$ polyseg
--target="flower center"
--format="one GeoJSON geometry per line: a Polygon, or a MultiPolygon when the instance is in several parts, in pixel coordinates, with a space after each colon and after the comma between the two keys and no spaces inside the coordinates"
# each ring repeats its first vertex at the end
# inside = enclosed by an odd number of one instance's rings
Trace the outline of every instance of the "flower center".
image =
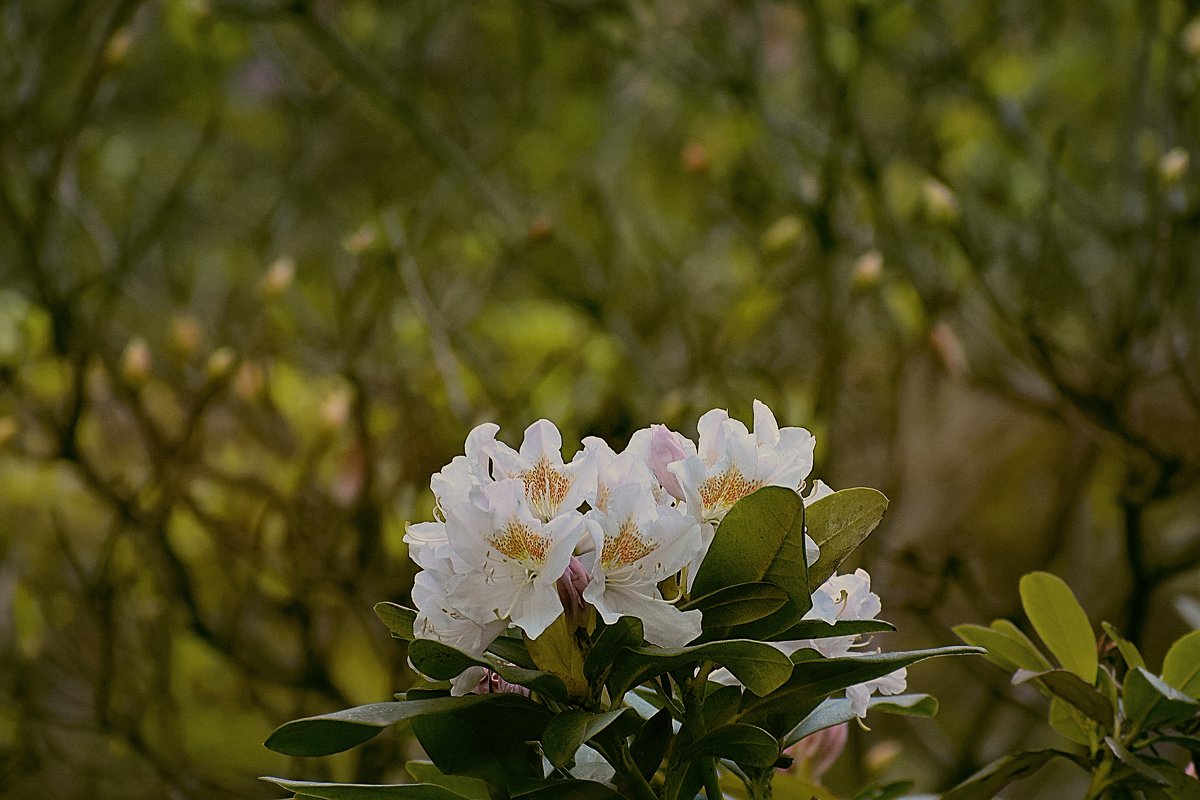
{"type": "Polygon", "coordinates": [[[633,519],[628,519],[620,527],[616,536],[606,536],[601,554],[601,563],[609,567],[628,565],[637,561],[653,552],[655,548],[643,539],[639,528],[633,519]]]}
{"type": "Polygon", "coordinates": [[[543,455],[533,467],[520,473],[519,476],[524,482],[527,500],[536,513],[547,520],[555,514],[565,499],[573,481],[567,474],[552,467],[547,457],[543,455]]]}
{"type": "Polygon", "coordinates": [[[710,476],[698,487],[703,508],[707,513],[726,511],[739,500],[761,487],[761,481],[750,481],[732,466],[722,474],[710,476]]]}
{"type": "Polygon", "coordinates": [[[527,525],[514,520],[506,525],[500,532],[489,537],[488,542],[501,554],[516,561],[527,562],[544,563],[550,544],[547,538],[537,533],[527,525]]]}

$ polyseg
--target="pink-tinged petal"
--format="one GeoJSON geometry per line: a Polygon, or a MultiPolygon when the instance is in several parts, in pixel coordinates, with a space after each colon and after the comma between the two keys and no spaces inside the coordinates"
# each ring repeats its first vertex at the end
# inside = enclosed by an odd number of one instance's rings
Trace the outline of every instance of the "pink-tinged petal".
{"type": "Polygon", "coordinates": [[[683,491],[689,511],[701,522],[706,521],[704,504],[700,494],[700,488],[704,483],[707,477],[708,469],[700,456],[690,456],[682,461],[670,464],[668,468],[670,473],[676,477],[683,491]]]}
{"type": "Polygon", "coordinates": [[[828,771],[843,752],[848,739],[848,723],[844,723],[821,730],[802,739],[786,751],[796,762],[791,769],[805,774],[812,779],[818,779],[828,771]]]}
{"type": "Polygon", "coordinates": [[[679,500],[685,499],[684,491],[677,478],[669,469],[670,465],[685,460],[689,456],[680,440],[686,441],[682,435],[671,431],[662,425],[655,425],[650,428],[651,433],[648,445],[648,465],[659,482],[669,494],[679,500]]]}

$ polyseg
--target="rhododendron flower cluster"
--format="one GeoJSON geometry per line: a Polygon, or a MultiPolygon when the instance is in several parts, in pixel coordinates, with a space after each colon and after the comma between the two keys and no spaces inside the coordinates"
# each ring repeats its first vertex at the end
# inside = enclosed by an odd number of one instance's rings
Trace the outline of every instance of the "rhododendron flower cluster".
{"type": "MultiPolygon", "coordinates": [[[[463,453],[431,478],[437,520],[409,525],[405,537],[411,557],[421,567],[412,594],[417,613],[413,633],[479,657],[501,635],[515,628],[534,641],[564,614],[572,627],[580,625],[591,608],[608,625],[627,615],[641,620],[647,644],[678,649],[701,635],[703,611],[679,609],[679,602],[704,559],[718,524],[739,500],[768,485],[795,490],[807,505],[833,492],[822,481],[809,482],[816,439],[802,427],[780,427],[766,404],[753,402],[753,431],[721,409],[709,410],[697,421],[698,443],[660,424],[637,431],[620,454],[601,438],[587,437],[569,462],[563,458],[561,433],[545,418],[528,426],[518,450],[499,440],[496,424],[482,424],[468,434],[463,453]]],[[[812,592],[812,608],[804,618],[825,621],[874,619],[881,607],[865,571],[833,576],[812,592]]],[[[864,716],[872,690],[894,695],[905,688],[904,670],[847,689],[857,715],[864,716]]],[[[775,645],[787,654],[808,646],[829,657],[863,647],[857,635],[805,641],[781,642],[775,645]]],[[[456,680],[456,694],[479,685],[480,674],[473,670],[456,680]]],[[[806,535],[804,557],[809,566],[819,559],[819,547],[806,535]]],[[[715,680],[734,680],[725,670],[716,671],[715,680]]]]}

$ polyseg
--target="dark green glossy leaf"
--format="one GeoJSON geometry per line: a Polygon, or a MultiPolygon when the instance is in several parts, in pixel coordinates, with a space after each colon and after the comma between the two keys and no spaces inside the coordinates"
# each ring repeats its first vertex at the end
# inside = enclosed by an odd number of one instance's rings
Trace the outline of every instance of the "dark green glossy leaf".
{"type": "Polygon", "coordinates": [[[623,716],[636,719],[636,712],[627,708],[601,713],[592,713],[579,709],[570,709],[553,715],[547,724],[542,738],[544,756],[556,767],[563,768],[571,764],[577,751],[582,744],[599,734],[623,716]]]}
{"type": "Polygon", "coordinates": [[[693,600],[683,606],[683,610],[698,609],[703,612],[703,625],[705,630],[723,629],[759,620],[783,607],[789,600],[789,595],[780,587],[768,582],[755,582],[730,585],[693,600]]]}
{"type": "Polygon", "coordinates": [[[826,696],[862,682],[884,676],[896,670],[932,657],[981,654],[979,647],[954,646],[925,650],[858,654],[837,658],[814,658],[796,663],[787,682],[768,695],[757,697],[747,695],[743,697],[741,721],[757,725],[781,737],[797,725],[815,709],[826,696]]]}
{"type": "Polygon", "coordinates": [[[635,617],[625,616],[619,618],[615,623],[605,626],[596,639],[584,662],[584,674],[589,680],[593,680],[610,668],[623,650],[641,647],[644,643],[642,622],[635,617]]]}
{"type": "Polygon", "coordinates": [[[1024,671],[1018,673],[1017,682],[1033,681],[1051,695],[1068,703],[1110,733],[1113,729],[1114,710],[1105,696],[1074,674],[1065,670],[1052,670],[1044,672],[1036,673],[1024,671]]]}
{"type": "Polygon", "coordinates": [[[510,636],[500,636],[488,646],[487,651],[503,659],[508,662],[527,669],[536,669],[536,666],[525,645],[521,638],[510,636]]]}
{"type": "Polygon", "coordinates": [[[1106,745],[1118,758],[1124,764],[1132,769],[1143,779],[1157,786],[1167,786],[1171,783],[1158,771],[1146,761],[1131,752],[1113,737],[1109,736],[1104,739],[1106,745]]]}
{"type": "Polygon", "coordinates": [[[504,786],[511,779],[525,777],[542,778],[541,758],[527,742],[540,740],[551,715],[546,708],[520,695],[507,694],[479,695],[489,701],[477,703],[445,713],[422,715],[411,720],[412,731],[428,756],[441,772],[450,775],[465,775],[482,779],[495,786],[504,786]]]}
{"type": "Polygon", "coordinates": [[[583,780],[546,780],[535,786],[524,787],[512,793],[513,800],[619,800],[622,796],[612,789],[598,782],[583,780]]]}
{"type": "Polygon", "coordinates": [[[373,738],[385,728],[421,714],[445,711],[479,701],[474,697],[428,699],[370,704],[327,714],[287,722],[274,731],[264,744],[270,749],[290,756],[323,756],[344,751],[373,738]]]}
{"type": "Polygon", "coordinates": [[[1087,717],[1071,705],[1057,698],[1051,698],[1048,716],[1048,721],[1052,729],[1071,741],[1084,746],[1090,746],[1098,739],[1100,732],[1099,726],[1089,721],[1087,717]]]}
{"type": "Polygon", "coordinates": [[[437,641],[428,639],[417,639],[409,645],[409,659],[417,670],[433,679],[444,680],[453,679],[472,666],[484,667],[497,673],[508,682],[527,687],[545,696],[564,701],[567,696],[566,688],[558,677],[545,672],[530,670],[508,664],[494,657],[475,658],[463,652],[437,641]]]}
{"type": "Polygon", "coordinates": [[[1046,646],[1064,668],[1090,685],[1095,681],[1098,658],[1096,640],[1086,614],[1069,587],[1061,578],[1046,572],[1032,572],[1021,579],[1019,588],[1023,606],[1035,630],[1046,646]]]}
{"type": "Polygon", "coordinates": [[[465,776],[445,775],[432,762],[411,760],[405,763],[405,769],[416,780],[421,783],[431,784],[443,787],[469,800],[490,800],[491,793],[485,781],[465,776]]]}
{"type": "Polygon", "coordinates": [[[295,781],[270,777],[263,779],[299,796],[317,798],[325,800],[463,800],[463,797],[443,787],[427,784],[373,785],[323,783],[317,782],[295,781]]]}
{"type": "Polygon", "coordinates": [[[727,668],[745,686],[753,693],[762,695],[772,691],[786,681],[792,670],[791,662],[782,652],[768,644],[743,640],[731,640],[691,646],[677,649],[646,647],[622,651],[610,672],[609,685],[613,696],[620,696],[633,687],[647,680],[672,670],[705,661],[712,661],[727,668]]]}
{"type": "Polygon", "coordinates": [[[802,620],[763,640],[768,641],[790,641],[826,638],[895,631],[895,625],[883,620],[838,620],[832,625],[821,620],[802,620]]]}
{"type": "MultiPolygon", "coordinates": [[[[854,720],[857,716],[852,709],[850,700],[845,698],[827,698],[821,702],[813,712],[781,738],[782,747],[786,748],[803,738],[830,727],[854,720]]],[[[932,717],[938,712],[938,701],[928,694],[904,694],[892,696],[872,696],[868,702],[868,710],[902,715],[932,717]]]]}
{"type": "Polygon", "coordinates": [[[804,550],[804,525],[805,511],[803,501],[795,491],[783,487],[767,486],[738,501],[721,521],[692,585],[692,594],[702,597],[735,584],[769,582],[782,588],[801,615],[812,606],[804,550]]]}
{"type": "Polygon", "coordinates": [[[837,568],[870,534],[880,523],[888,504],[887,498],[876,490],[868,488],[851,488],[835,492],[811,504],[806,510],[806,516],[808,533],[820,547],[820,556],[809,571],[810,586],[819,586],[832,575],[837,568]]]}
{"type": "Polygon", "coordinates": [[[943,795],[942,800],[993,800],[1000,791],[1013,782],[1028,777],[1036,772],[1054,758],[1064,758],[1080,765],[1084,770],[1089,769],[1090,765],[1079,757],[1062,751],[1047,749],[1006,756],[992,763],[943,795]]]}
{"type": "Polygon", "coordinates": [[[1131,724],[1131,733],[1182,723],[1200,712],[1200,702],[1181,692],[1143,668],[1133,668],[1126,674],[1124,684],[1125,713],[1131,724]]]}
{"type": "Polygon", "coordinates": [[[630,745],[630,752],[635,765],[644,779],[649,780],[657,771],[661,765],[671,740],[673,721],[669,709],[663,708],[646,721],[630,745]]]}
{"type": "Polygon", "coordinates": [[[408,641],[415,640],[414,629],[414,624],[417,612],[411,609],[389,602],[379,602],[374,607],[374,611],[382,622],[391,632],[393,636],[408,641]]]}
{"type": "Polygon", "coordinates": [[[745,767],[766,768],[772,766],[779,757],[779,742],[768,732],[755,726],[742,723],[733,723],[710,730],[694,742],[686,749],[681,757],[685,761],[706,758],[725,758],[745,767]]]}

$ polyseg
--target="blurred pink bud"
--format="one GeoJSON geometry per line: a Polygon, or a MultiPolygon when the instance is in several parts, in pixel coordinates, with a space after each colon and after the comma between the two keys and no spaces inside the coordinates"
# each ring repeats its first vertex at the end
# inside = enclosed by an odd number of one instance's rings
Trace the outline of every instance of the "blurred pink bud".
{"type": "Polygon", "coordinates": [[[528,688],[506,681],[496,672],[488,669],[472,691],[473,694],[485,694],[508,693],[518,694],[529,697],[531,692],[528,688]]]}
{"type": "Polygon", "coordinates": [[[581,624],[585,607],[583,593],[590,581],[590,576],[578,557],[572,556],[565,571],[555,584],[566,615],[569,627],[575,628],[581,624]]]}
{"type": "Polygon", "coordinates": [[[849,725],[844,723],[821,730],[804,738],[784,752],[796,759],[792,769],[798,769],[813,780],[818,779],[831,768],[843,751],[847,742],[849,725]]]}
{"type": "Polygon", "coordinates": [[[1185,774],[1193,778],[1198,778],[1196,764],[1194,761],[1189,763],[1185,769],[1185,774]]]}
{"type": "Polygon", "coordinates": [[[130,383],[139,385],[145,381],[149,375],[152,365],[152,357],[150,349],[146,342],[140,338],[134,338],[129,341],[122,355],[121,374],[130,383]]]}
{"type": "Polygon", "coordinates": [[[680,500],[684,500],[684,492],[676,477],[667,469],[670,464],[685,459],[687,455],[680,442],[681,435],[670,430],[664,425],[652,425],[649,460],[649,466],[658,480],[670,495],[680,500]]]}

